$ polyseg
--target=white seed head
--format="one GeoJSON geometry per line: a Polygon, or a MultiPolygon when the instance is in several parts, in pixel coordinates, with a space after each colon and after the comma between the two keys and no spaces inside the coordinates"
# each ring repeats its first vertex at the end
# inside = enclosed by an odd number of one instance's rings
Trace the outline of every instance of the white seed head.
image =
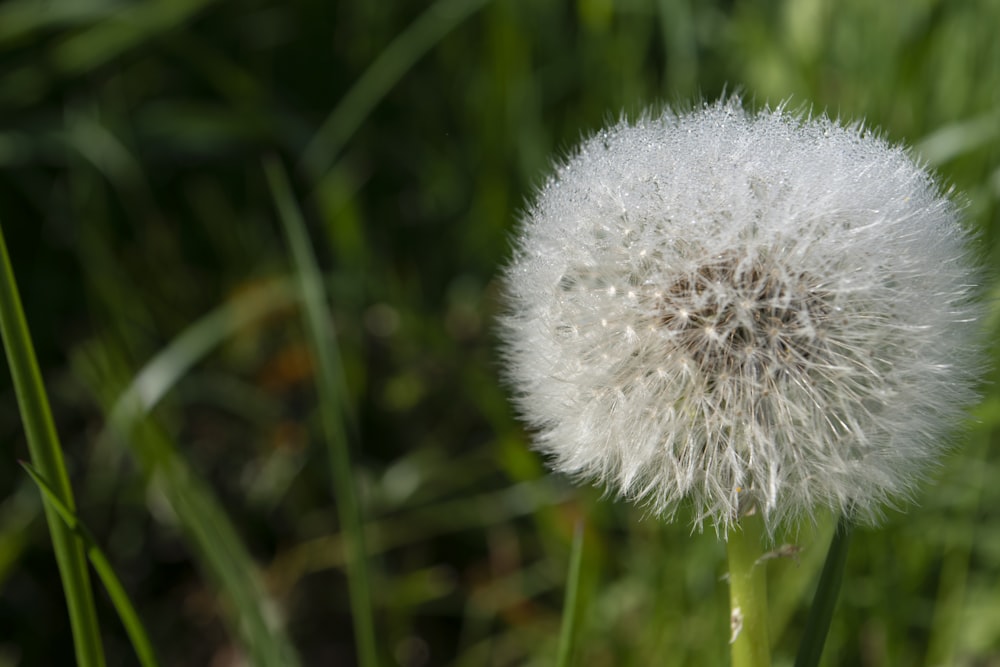
{"type": "Polygon", "coordinates": [[[886,502],[906,497],[925,468],[944,450],[943,437],[975,396],[975,268],[955,205],[942,194],[934,179],[905,152],[858,126],[847,127],[827,118],[804,118],[780,108],[749,114],[732,98],[679,115],[669,112],[615,125],[583,142],[545,184],[523,219],[504,285],[510,309],[501,320],[507,375],[519,411],[536,434],[536,444],[556,470],[593,481],[670,519],[682,503],[690,503],[699,529],[706,521],[725,533],[745,512],[761,512],[769,530],[825,507],[873,523],[886,502]]]}

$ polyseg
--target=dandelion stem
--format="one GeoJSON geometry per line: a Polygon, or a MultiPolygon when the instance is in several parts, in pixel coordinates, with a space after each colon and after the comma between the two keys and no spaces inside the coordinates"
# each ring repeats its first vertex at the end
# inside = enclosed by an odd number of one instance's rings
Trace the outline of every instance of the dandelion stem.
{"type": "Polygon", "coordinates": [[[729,532],[728,549],[731,617],[731,645],[732,667],[766,667],[770,665],[770,651],[767,612],[766,583],[766,566],[758,561],[763,554],[762,541],[763,523],[759,515],[753,514],[741,518],[737,527],[729,532]]]}

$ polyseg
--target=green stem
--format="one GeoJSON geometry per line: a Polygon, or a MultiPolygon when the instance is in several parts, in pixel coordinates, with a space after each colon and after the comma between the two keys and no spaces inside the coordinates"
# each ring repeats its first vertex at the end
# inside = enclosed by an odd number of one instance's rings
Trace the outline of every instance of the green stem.
{"type": "MultiPolygon", "coordinates": [[[[69,509],[74,509],[72,491],[46,393],[42,380],[3,235],[0,228],[0,328],[24,426],[31,459],[38,471],[52,486],[54,492],[69,509]]],[[[44,501],[45,511],[69,613],[77,662],[82,667],[101,666],[105,664],[103,651],[83,544],[64,522],[50,502],[44,501]]]]}
{"type": "Polygon", "coordinates": [[[767,611],[766,582],[766,564],[758,562],[762,554],[763,521],[755,514],[744,516],[740,521],[738,527],[730,531],[728,538],[728,547],[731,623],[732,632],[731,641],[732,667],[770,667],[770,650],[767,611]]]}

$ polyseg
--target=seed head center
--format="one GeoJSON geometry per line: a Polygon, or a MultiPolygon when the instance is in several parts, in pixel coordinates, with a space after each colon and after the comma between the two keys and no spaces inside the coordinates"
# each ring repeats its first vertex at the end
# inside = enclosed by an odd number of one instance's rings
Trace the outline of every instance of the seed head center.
{"type": "Polygon", "coordinates": [[[801,371],[818,352],[819,332],[823,331],[830,312],[830,296],[817,287],[818,281],[804,273],[790,275],[778,265],[763,258],[749,260],[724,256],[717,257],[678,277],[662,288],[657,313],[657,323],[677,350],[692,360],[705,376],[711,378],[758,377],[793,368],[801,371]]]}

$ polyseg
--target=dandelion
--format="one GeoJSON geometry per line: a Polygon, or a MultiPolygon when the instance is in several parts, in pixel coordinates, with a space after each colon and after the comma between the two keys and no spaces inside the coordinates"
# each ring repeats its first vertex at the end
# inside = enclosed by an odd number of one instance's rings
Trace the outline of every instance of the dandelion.
{"type": "MultiPolygon", "coordinates": [[[[908,498],[921,475],[942,452],[945,434],[975,395],[975,267],[956,207],[929,174],[905,152],[861,127],[789,113],[782,107],[748,115],[735,97],[682,115],[669,112],[619,124],[588,139],[554,170],[524,217],[504,282],[510,308],[502,321],[508,377],[517,406],[555,469],[602,486],[669,519],[686,503],[699,529],[707,522],[728,539],[733,666],[770,665],[764,569],[760,535],[828,508],[850,521],[876,522],[886,504],[908,498]]],[[[846,551],[846,532],[835,537],[822,578],[801,655],[809,665],[819,656],[846,551]]]]}
{"type": "Polygon", "coordinates": [[[620,123],[584,141],[542,186],[521,224],[514,257],[504,273],[509,309],[502,322],[508,378],[518,408],[554,469],[596,483],[669,519],[686,503],[699,529],[707,522],[725,535],[750,513],[758,515],[768,532],[825,508],[872,524],[887,504],[908,498],[924,470],[942,453],[944,436],[974,396],[975,269],[957,209],[928,172],[909,155],[863,127],[794,114],[781,107],[750,114],[733,98],[683,114],[668,113],[620,123]]]}

